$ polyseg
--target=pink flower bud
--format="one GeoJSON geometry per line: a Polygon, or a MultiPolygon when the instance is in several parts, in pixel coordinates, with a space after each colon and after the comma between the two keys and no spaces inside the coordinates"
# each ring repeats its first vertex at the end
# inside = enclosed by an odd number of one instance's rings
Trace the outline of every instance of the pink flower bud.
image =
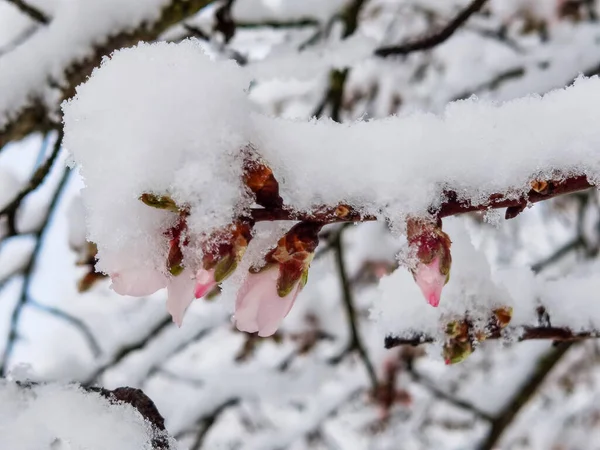
{"type": "Polygon", "coordinates": [[[195,298],[201,298],[211,291],[217,284],[215,277],[215,270],[213,269],[211,270],[201,269],[197,272],[196,277],[195,298]]]}
{"type": "Polygon", "coordinates": [[[196,284],[196,280],[192,271],[188,269],[184,269],[179,275],[171,278],[167,287],[168,294],[167,303],[167,309],[177,326],[181,327],[185,312],[193,300],[196,284]]]}
{"type": "Polygon", "coordinates": [[[128,295],[136,297],[141,297],[150,295],[167,286],[168,280],[166,276],[160,272],[154,269],[136,268],[138,269],[128,269],[114,273],[110,275],[112,281],[111,288],[117,293],[121,295],[128,295]]]}
{"type": "Polygon", "coordinates": [[[452,260],[450,252],[451,242],[447,234],[441,230],[441,224],[418,219],[410,219],[407,224],[407,236],[409,244],[414,251],[417,261],[416,267],[410,269],[415,280],[429,304],[435,307],[439,305],[442,289],[449,280],[450,269],[452,260]]]}
{"type": "Polygon", "coordinates": [[[260,337],[267,337],[274,334],[291,309],[301,287],[302,283],[298,281],[286,296],[280,297],[277,285],[279,274],[278,265],[274,265],[257,273],[250,273],[239,291],[236,303],[235,318],[236,326],[239,330],[252,333],[257,332],[260,337]]]}
{"type": "Polygon", "coordinates": [[[436,257],[430,264],[418,263],[414,276],[416,282],[425,297],[426,301],[432,306],[437,307],[439,304],[442,290],[445,284],[446,284],[447,276],[442,274],[440,270],[440,258],[436,257]]]}

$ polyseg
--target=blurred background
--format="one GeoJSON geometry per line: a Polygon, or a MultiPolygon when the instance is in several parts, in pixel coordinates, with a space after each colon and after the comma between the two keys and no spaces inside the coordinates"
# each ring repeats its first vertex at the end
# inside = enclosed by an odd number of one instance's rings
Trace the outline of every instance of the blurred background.
{"type": "MultiPolygon", "coordinates": [[[[440,113],[448,102],[474,96],[501,101],[567,86],[582,73],[590,77],[600,71],[600,2],[591,0],[226,0],[114,1],[90,0],[0,0],[0,375],[46,380],[77,381],[85,385],[140,387],[155,403],[183,449],[395,450],[430,449],[498,449],[600,450],[600,349],[596,340],[504,342],[486,340],[467,361],[446,367],[437,347],[427,345],[384,348],[384,336],[371,318],[380,279],[396,269],[402,246],[381,223],[324,227],[307,286],[278,333],[266,339],[238,332],[231,323],[231,310],[216,297],[192,303],[182,328],[175,327],[166,311],[164,290],[146,298],[120,297],[109,289],[109,280],[93,271],[95,248],[85,241],[85,217],[79,194],[83,184],[62,146],[60,106],[106,54],[143,41],[199,40],[213,58],[229,58],[260,73],[248,94],[261,113],[289,118],[329,117],[336,121],[378,118],[423,110],[440,113]],[[375,44],[365,50],[362,39],[375,44]]],[[[500,213],[473,213],[458,218],[492,267],[525,266],[552,279],[594,262],[600,244],[600,209],[596,190],[544,201],[507,222],[500,213]]]]}

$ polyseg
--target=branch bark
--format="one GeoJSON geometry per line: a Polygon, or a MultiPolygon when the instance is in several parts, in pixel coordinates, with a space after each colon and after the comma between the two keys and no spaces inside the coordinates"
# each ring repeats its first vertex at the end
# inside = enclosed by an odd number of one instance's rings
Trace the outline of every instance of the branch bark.
{"type": "MultiPolygon", "coordinates": [[[[584,174],[565,178],[554,181],[548,181],[546,189],[542,191],[531,189],[526,195],[515,198],[510,197],[508,193],[496,193],[491,195],[486,202],[479,204],[472,204],[471,202],[459,199],[457,194],[452,191],[446,191],[444,195],[446,199],[438,208],[430,207],[431,215],[440,219],[446,217],[471,212],[494,209],[507,208],[507,219],[514,217],[529,205],[553,198],[560,195],[586,190],[593,186],[584,174]]],[[[298,211],[282,208],[266,209],[256,208],[251,211],[251,216],[255,222],[284,220],[299,221],[310,221],[324,223],[359,222],[379,220],[376,216],[364,215],[348,205],[340,204],[333,206],[324,205],[316,208],[312,211],[298,211]]]]}

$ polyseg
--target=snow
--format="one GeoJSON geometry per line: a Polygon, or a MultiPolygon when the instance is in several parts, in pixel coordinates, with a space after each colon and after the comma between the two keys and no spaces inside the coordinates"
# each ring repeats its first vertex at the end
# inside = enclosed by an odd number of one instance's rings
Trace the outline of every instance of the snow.
{"type": "Polygon", "coordinates": [[[99,269],[112,272],[132,267],[162,266],[167,249],[161,232],[177,218],[171,213],[150,208],[137,199],[144,193],[170,194],[179,206],[188,204],[192,207],[186,223],[192,236],[229,224],[239,210],[241,166],[235,162],[238,152],[249,140],[249,103],[244,92],[250,82],[233,62],[210,62],[199,45],[191,40],[180,44],[142,44],[135,48],[118,51],[94,72],[89,82],[79,87],[75,98],[64,105],[65,145],[81,168],[81,174],[87,184],[82,196],[89,215],[89,238],[98,244],[100,262],[99,269]]]}
{"type": "Polygon", "coordinates": [[[113,405],[106,399],[95,393],[89,393],[74,385],[45,384],[24,388],[18,386],[15,382],[0,380],[0,433],[3,445],[12,450],[37,450],[43,448],[62,449],[85,448],[91,450],[110,450],[151,449],[150,438],[152,434],[152,426],[130,405],[123,404],[113,405]]]}
{"type": "Polygon", "coordinates": [[[249,72],[255,80],[309,80],[332,69],[342,70],[362,62],[372,56],[373,52],[377,46],[377,41],[363,34],[357,33],[346,39],[316,47],[310,47],[298,53],[291,53],[287,51],[281,51],[273,52],[265,59],[246,66],[245,70],[249,72]]]}
{"type": "Polygon", "coordinates": [[[240,22],[265,22],[269,21],[282,22],[306,19],[316,19],[323,22],[327,21],[337,12],[341,10],[348,2],[348,0],[329,0],[325,3],[320,0],[239,0],[233,3],[232,15],[235,21],[240,22]]]}

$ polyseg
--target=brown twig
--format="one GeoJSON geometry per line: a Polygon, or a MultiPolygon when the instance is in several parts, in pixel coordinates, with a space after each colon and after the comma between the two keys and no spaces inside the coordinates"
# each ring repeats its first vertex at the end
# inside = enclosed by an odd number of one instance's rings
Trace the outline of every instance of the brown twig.
{"type": "Polygon", "coordinates": [[[375,50],[374,55],[381,57],[386,57],[394,55],[405,55],[417,51],[421,51],[430,49],[441,44],[451,37],[469,18],[483,7],[487,0],[474,0],[470,5],[463,10],[443,28],[437,32],[421,39],[410,41],[404,44],[393,46],[382,47],[375,50]]]}
{"type": "Polygon", "coordinates": [[[365,347],[361,339],[358,327],[358,316],[355,308],[353,295],[348,276],[344,258],[344,250],[342,238],[344,228],[341,228],[338,233],[333,245],[336,257],[336,264],[342,290],[342,297],[344,306],[346,310],[348,322],[350,327],[350,341],[347,348],[340,357],[334,358],[332,362],[336,362],[348,352],[356,350],[360,357],[364,365],[370,380],[373,390],[376,391],[378,384],[376,372],[365,347]]]}
{"type": "Polygon", "coordinates": [[[479,450],[492,450],[496,448],[504,431],[514,420],[523,407],[532,399],[548,376],[572,346],[572,342],[562,342],[545,355],[538,363],[536,370],[532,376],[513,398],[513,399],[492,422],[492,426],[488,435],[479,448],[479,450]]]}
{"type": "MultiPolygon", "coordinates": [[[[535,327],[531,327],[527,326],[522,328],[522,332],[517,340],[519,341],[536,340],[546,340],[568,342],[600,337],[600,331],[595,330],[575,332],[567,328],[543,326],[535,327]]],[[[404,337],[386,336],[384,346],[388,349],[403,345],[417,346],[426,343],[432,343],[436,339],[430,335],[417,333],[412,336],[404,337]]],[[[486,339],[502,339],[505,335],[499,330],[486,337],[486,339]]],[[[516,329],[510,328],[514,331],[516,329]]]]}
{"type": "Polygon", "coordinates": [[[48,16],[42,12],[42,11],[23,0],[6,0],[12,4],[29,17],[33,20],[44,25],[48,24],[50,20],[48,16]]]}
{"type": "MultiPolygon", "coordinates": [[[[553,198],[560,195],[586,190],[593,186],[587,179],[586,175],[579,175],[553,181],[547,181],[548,189],[542,192],[531,189],[527,194],[518,198],[509,198],[503,193],[496,193],[490,196],[487,201],[479,204],[473,204],[465,200],[460,200],[455,192],[449,191],[444,193],[446,199],[439,208],[431,208],[429,213],[440,219],[446,217],[470,212],[504,208],[523,208],[529,205],[553,198]]],[[[268,209],[257,208],[251,210],[251,216],[255,222],[284,220],[299,221],[310,221],[322,223],[360,222],[379,220],[376,216],[362,214],[348,205],[339,204],[334,206],[320,206],[311,211],[295,211],[291,209],[280,208],[268,209]]]]}
{"type": "Polygon", "coordinates": [[[51,169],[60,151],[63,137],[63,131],[59,130],[52,152],[45,162],[35,171],[26,187],[20,191],[10,203],[0,210],[0,217],[7,216],[7,220],[9,236],[17,235],[16,224],[16,214],[24,198],[39,187],[43,183],[51,169]]]}
{"type": "Polygon", "coordinates": [[[35,234],[36,243],[26,266],[23,271],[24,274],[22,284],[20,295],[11,315],[9,332],[2,357],[0,361],[0,374],[5,376],[8,370],[8,364],[18,337],[18,330],[21,314],[29,299],[29,290],[33,277],[37,260],[41,252],[51,218],[54,213],[63,190],[67,183],[70,173],[69,169],[65,169],[61,179],[55,191],[41,226],[35,234]]]}

